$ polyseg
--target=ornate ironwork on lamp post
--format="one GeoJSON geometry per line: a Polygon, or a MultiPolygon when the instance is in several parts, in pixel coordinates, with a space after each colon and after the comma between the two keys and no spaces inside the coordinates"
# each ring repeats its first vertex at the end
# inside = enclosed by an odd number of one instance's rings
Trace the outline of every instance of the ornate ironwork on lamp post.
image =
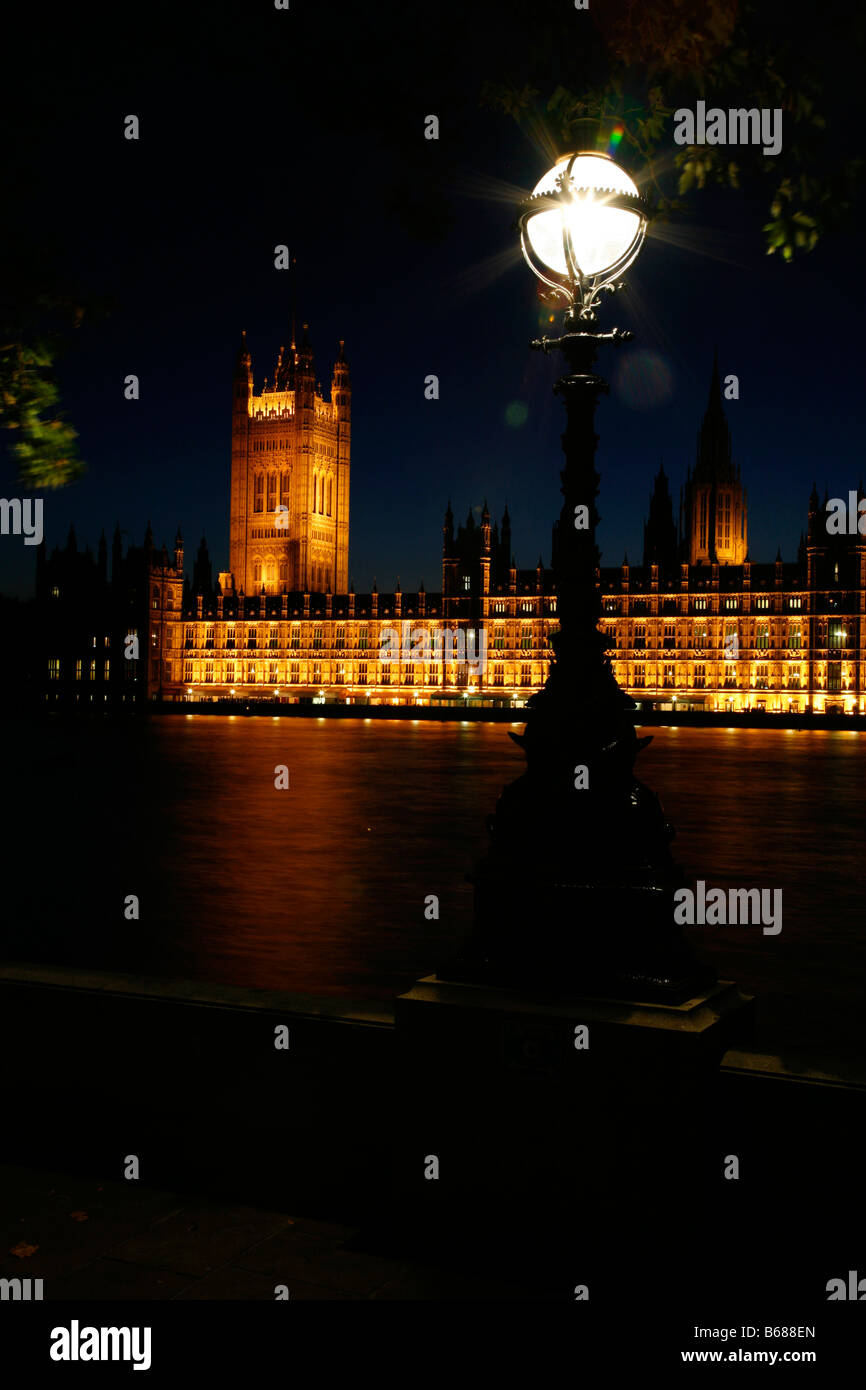
{"type": "Polygon", "coordinates": [[[635,756],[651,739],[636,737],[633,702],[618,686],[608,657],[609,642],[598,626],[600,614],[595,409],[608,384],[593,369],[598,348],[607,343],[618,345],[634,336],[618,329],[599,331],[597,305],[621,286],[618,278],[638,255],[647,227],[647,210],[632,179],[608,156],[578,153],[560,158],[520,208],[521,247],[531,268],[565,306],[562,336],[533,341],[534,349],[562,352],[567,369],[553,387],[566,404],[561,510],[554,563],[559,628],[552,638],[553,657],[545,687],[530,699],[525,733],[513,736],[526,753],[527,771],[504,789],[488,822],[490,847],[475,869],[475,924],[471,943],[447,974],[469,980],[641,998],[685,999],[714,981],[715,973],[695,963],[674,922],[673,892],[682,882],[669,850],[674,834],[654,793],[634,777],[635,756]]]}

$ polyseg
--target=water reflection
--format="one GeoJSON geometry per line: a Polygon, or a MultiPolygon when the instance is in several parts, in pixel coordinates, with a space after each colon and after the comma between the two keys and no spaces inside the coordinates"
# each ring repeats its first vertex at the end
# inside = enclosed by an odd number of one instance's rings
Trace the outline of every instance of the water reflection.
{"type": "MultiPolygon", "coordinates": [[[[483,823],[501,786],[524,766],[503,725],[166,717],[139,724],[50,723],[19,730],[10,755],[12,788],[19,813],[10,832],[5,955],[314,993],[389,998],[449,955],[468,925],[472,891],[464,877],[484,843],[483,823]],[[424,899],[434,893],[440,900],[439,922],[425,920],[424,899]],[[123,904],[130,893],[140,898],[140,919],[126,920],[123,904]],[[290,790],[275,790],[275,767],[289,767],[290,790]]],[[[694,928],[693,936],[722,973],[761,995],[761,1040],[766,1047],[822,1044],[836,1052],[860,1052],[866,1039],[859,994],[865,960],[861,891],[863,736],[817,731],[659,730],[638,764],[639,775],[659,792],[678,832],[675,848],[686,874],[718,887],[782,887],[785,925],[780,937],[763,937],[759,927],[694,928]]]]}

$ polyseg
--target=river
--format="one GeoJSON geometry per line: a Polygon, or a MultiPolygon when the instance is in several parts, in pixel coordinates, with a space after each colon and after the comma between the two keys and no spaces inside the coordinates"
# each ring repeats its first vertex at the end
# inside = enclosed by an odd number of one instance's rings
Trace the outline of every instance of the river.
{"type": "MultiPolygon", "coordinates": [[[[45,719],[11,725],[5,760],[14,815],[4,837],[7,854],[2,946],[4,957],[329,995],[389,999],[448,957],[468,927],[472,893],[465,876],[485,842],[484,821],[502,785],[522,769],[523,758],[503,725],[178,715],[131,721],[45,719]],[[440,920],[426,921],[423,900],[432,893],[440,900],[440,920]],[[274,789],[276,766],[288,767],[289,790],[274,789]],[[139,898],[139,920],[123,915],[128,894],[139,898]]],[[[808,1048],[851,1059],[866,1053],[862,984],[866,959],[863,901],[863,779],[866,735],[846,732],[660,728],[638,762],[639,775],[659,793],[677,830],[676,854],[686,874],[713,886],[782,888],[784,913],[782,933],[766,937],[758,925],[692,929],[695,944],[721,972],[759,997],[759,1045],[769,1050],[808,1048]]]]}

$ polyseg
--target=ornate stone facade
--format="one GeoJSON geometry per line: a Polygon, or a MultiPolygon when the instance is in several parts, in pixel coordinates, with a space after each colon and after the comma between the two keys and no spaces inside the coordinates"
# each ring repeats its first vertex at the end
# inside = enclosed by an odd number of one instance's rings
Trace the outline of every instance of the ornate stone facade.
{"type": "Polygon", "coordinates": [[[261,395],[255,395],[251,360],[244,333],[234,374],[231,449],[230,570],[234,585],[246,595],[273,595],[292,590],[347,592],[348,580],[351,383],[342,341],[332,377],[330,399],[324,398],[315,381],[312,350],[305,324],[301,345],[280,349],[272,385],[266,378],[261,395]]]}
{"type": "MultiPolygon", "coordinates": [[[[45,630],[43,680],[48,700],[139,695],[168,701],[248,700],[521,706],[545,681],[558,606],[551,568],[518,569],[511,553],[511,522],[506,510],[498,527],[486,506],[455,530],[450,502],[443,523],[442,592],[355,594],[348,582],[349,373],[341,343],[328,402],[313,388],[312,357],[305,334],[301,347],[280,355],[274,385],[254,396],[249,355],[242,345],[234,380],[231,492],[231,568],[214,583],[204,540],[183,596],[183,551],[179,533],[173,558],[155,549],[149,527],[144,546],[124,556],[116,536],[109,584],[104,551],[83,578],[68,552],[39,553],[38,603],[45,630]],[[53,649],[51,613],[62,593],[66,612],[79,613],[81,651],[53,649]],[[136,677],[130,686],[122,642],[133,625],[141,643],[136,677]],[[87,686],[96,659],[111,663],[112,679],[87,686]],[[288,506],[286,531],[274,523],[280,505],[288,506]]],[[[600,569],[604,629],[617,681],[639,704],[714,710],[823,711],[866,712],[866,537],[827,535],[826,512],[813,488],[807,526],[795,562],[752,563],[748,555],[745,493],[732,454],[715,366],[694,469],[687,477],[676,525],[667,477],[659,470],[645,527],[643,565],[600,569]]]]}

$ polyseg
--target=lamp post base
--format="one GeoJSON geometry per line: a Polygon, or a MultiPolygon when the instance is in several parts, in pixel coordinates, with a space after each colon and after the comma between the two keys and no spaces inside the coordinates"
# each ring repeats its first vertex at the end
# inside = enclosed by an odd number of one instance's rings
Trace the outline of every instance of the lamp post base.
{"type": "Polygon", "coordinates": [[[476,905],[475,931],[464,950],[437,970],[437,979],[511,988],[542,990],[559,998],[604,997],[680,1004],[716,985],[716,970],[697,961],[673,924],[673,892],[653,886],[556,882],[516,887],[513,882],[491,882],[488,865],[481,864],[475,874],[476,905]]]}
{"type": "Polygon", "coordinates": [[[575,1216],[584,1238],[599,1214],[603,1242],[642,1235],[652,1212],[657,1212],[668,1239],[689,1220],[689,1191],[705,1161],[704,1119],[716,1104],[715,1080],[725,1050],[750,1044],[753,1004],[730,982],[720,982],[681,1003],[585,997],[558,998],[547,992],[448,982],[426,976],[396,1000],[395,1017],[407,1079],[406,1149],[411,1155],[433,1153],[441,1157],[443,1181],[426,1184],[443,1220],[464,1193],[473,1217],[516,1212],[558,1231],[575,1216]]]}
{"type": "Polygon", "coordinates": [[[436,982],[465,984],[538,992],[559,1000],[592,999],[680,1005],[700,996],[717,982],[716,972],[709,967],[696,966],[694,961],[660,963],[640,970],[574,963],[569,979],[564,979],[562,969],[500,959],[495,962],[483,957],[474,957],[467,953],[453,959],[435,973],[436,982]]]}

